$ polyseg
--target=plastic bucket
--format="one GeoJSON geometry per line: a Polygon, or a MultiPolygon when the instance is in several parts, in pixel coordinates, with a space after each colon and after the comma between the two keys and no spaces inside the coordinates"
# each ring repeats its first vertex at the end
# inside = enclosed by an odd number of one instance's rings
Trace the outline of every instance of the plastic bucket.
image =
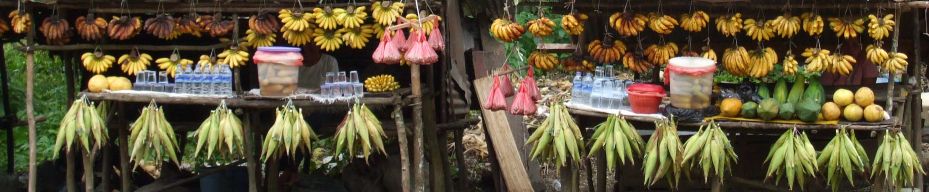
{"type": "Polygon", "coordinates": [[[629,101],[631,106],[631,110],[636,113],[646,114],[657,113],[662,99],[665,95],[664,89],[658,85],[637,83],[632,85],[627,88],[627,93],[629,97],[629,101]]]}
{"type": "Polygon", "coordinates": [[[258,78],[261,95],[266,96],[289,96],[296,90],[299,78],[299,67],[303,65],[303,57],[300,52],[301,48],[291,47],[259,47],[253,58],[258,67],[258,78]]]}
{"type": "Polygon", "coordinates": [[[678,108],[689,109],[701,109],[709,106],[713,85],[713,75],[716,70],[715,61],[700,57],[675,57],[670,60],[668,67],[670,82],[670,93],[671,105],[678,108]]]}

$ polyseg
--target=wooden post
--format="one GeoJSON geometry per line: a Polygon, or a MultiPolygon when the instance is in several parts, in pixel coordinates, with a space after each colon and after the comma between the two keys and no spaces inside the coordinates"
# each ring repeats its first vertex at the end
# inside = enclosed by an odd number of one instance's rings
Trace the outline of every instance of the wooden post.
{"type": "MultiPolygon", "coordinates": [[[[102,191],[113,191],[111,186],[110,183],[111,183],[110,179],[112,167],[111,160],[111,148],[108,146],[103,146],[102,151],[103,151],[101,163],[101,181],[102,191]]],[[[107,142],[110,143],[112,142],[107,142]]]]}
{"type": "MultiPolygon", "coordinates": [[[[29,20],[32,23],[26,39],[26,44],[27,48],[25,53],[26,59],[25,106],[28,125],[29,147],[29,165],[28,186],[27,188],[29,192],[36,192],[37,166],[37,159],[36,155],[37,151],[36,146],[36,125],[33,102],[34,74],[35,57],[33,48],[36,28],[35,19],[29,20]]],[[[27,4],[24,3],[23,9],[29,11],[27,4]]]]}
{"type": "Polygon", "coordinates": [[[279,159],[275,159],[268,161],[268,172],[266,176],[267,178],[267,192],[277,192],[278,190],[278,182],[277,180],[279,176],[279,159]]]}
{"type": "MultiPolygon", "coordinates": [[[[923,129],[923,119],[921,118],[922,104],[922,100],[920,94],[923,90],[923,86],[922,81],[917,80],[914,89],[916,94],[908,94],[912,97],[914,97],[914,102],[910,105],[915,109],[912,114],[912,125],[914,129],[913,137],[912,141],[914,149],[919,149],[921,148],[923,129]]],[[[921,33],[920,29],[924,28],[922,21],[920,21],[919,12],[915,10],[914,14],[917,15],[913,17],[913,26],[912,37],[914,38],[913,43],[913,48],[914,52],[913,55],[914,63],[912,71],[911,71],[917,79],[921,79],[923,77],[921,73],[922,69],[922,54],[921,45],[923,36],[921,33]]],[[[916,174],[916,180],[915,185],[920,191],[923,188],[924,178],[923,174],[916,174]]],[[[916,150],[917,157],[923,157],[923,150],[916,150]]]]}
{"type": "Polygon", "coordinates": [[[711,192],[721,192],[722,190],[722,184],[721,179],[723,179],[719,176],[713,178],[711,189],[711,192]]]}
{"type": "MultiPolygon", "coordinates": [[[[596,163],[597,176],[596,181],[596,192],[606,192],[607,178],[607,163],[605,157],[605,151],[597,154],[596,163]]],[[[594,185],[592,184],[587,184],[590,185],[594,185]]],[[[587,169],[591,169],[593,168],[589,168],[587,169]]]]}
{"type": "Polygon", "coordinates": [[[128,131],[129,127],[127,122],[124,108],[124,104],[121,102],[117,102],[117,116],[118,126],[117,126],[119,137],[119,145],[120,167],[121,191],[131,191],[130,180],[133,171],[129,164],[128,145],[128,131]]]}
{"type": "MultiPolygon", "coordinates": [[[[74,154],[73,152],[66,152],[65,159],[66,157],[66,191],[69,192],[76,192],[77,190],[76,182],[74,178],[75,169],[74,154]]],[[[68,146],[68,148],[72,148],[74,147],[68,146]]]]}
{"type": "MultiPolygon", "coordinates": [[[[234,92],[237,93],[241,93],[243,92],[241,84],[241,77],[240,73],[241,73],[239,68],[235,68],[234,70],[233,68],[234,88],[234,92]]],[[[239,38],[239,29],[240,31],[239,19],[238,14],[233,14],[234,27],[233,28],[233,42],[238,42],[239,38]]],[[[232,46],[238,46],[237,44],[233,44],[232,46]]]]}
{"type": "Polygon", "coordinates": [[[394,110],[392,115],[397,127],[397,131],[398,143],[400,150],[401,172],[401,181],[402,191],[407,192],[411,191],[410,180],[410,170],[409,151],[408,136],[406,132],[406,128],[405,123],[403,119],[402,107],[402,97],[396,95],[394,110]]]}
{"type": "Polygon", "coordinates": [[[425,191],[425,177],[423,172],[425,167],[424,163],[423,140],[422,94],[420,76],[420,66],[416,64],[411,64],[411,83],[413,103],[412,102],[413,110],[413,117],[414,131],[413,153],[414,169],[414,191],[420,192],[425,191]]]}
{"type": "Polygon", "coordinates": [[[259,183],[258,180],[259,175],[257,169],[259,165],[255,153],[256,152],[255,145],[253,130],[254,128],[252,123],[255,117],[255,114],[251,112],[245,112],[244,130],[246,150],[247,170],[248,174],[249,188],[249,192],[257,192],[259,183]]]}
{"type": "Polygon", "coordinates": [[[93,157],[93,153],[85,153],[83,156],[83,170],[84,184],[85,192],[94,192],[94,178],[93,163],[94,159],[93,157]]]}
{"type": "Polygon", "coordinates": [[[0,77],[0,91],[2,91],[2,106],[4,110],[4,114],[2,122],[2,126],[6,129],[7,163],[7,173],[12,175],[14,171],[15,160],[14,155],[14,146],[13,127],[12,121],[17,118],[10,104],[9,87],[9,78],[7,66],[5,62],[5,48],[0,47],[0,77]]]}

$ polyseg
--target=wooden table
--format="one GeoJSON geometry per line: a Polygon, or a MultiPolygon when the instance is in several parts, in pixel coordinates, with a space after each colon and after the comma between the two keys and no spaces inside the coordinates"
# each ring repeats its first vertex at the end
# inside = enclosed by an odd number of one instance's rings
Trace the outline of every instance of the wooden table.
{"type": "MultiPolygon", "coordinates": [[[[830,125],[824,124],[798,124],[778,123],[766,122],[744,121],[722,120],[714,120],[721,128],[738,129],[765,130],[773,129],[777,130],[790,129],[795,127],[799,129],[812,130],[838,129],[844,126],[848,129],[868,131],[889,130],[899,130],[899,127],[893,127],[893,120],[887,120],[880,122],[853,122],[841,121],[837,124],[830,125]]],[[[609,114],[601,112],[581,109],[569,108],[569,113],[576,115],[606,118],[609,114]]],[[[638,116],[624,116],[624,118],[631,121],[648,122],[654,122],[658,118],[638,116]]],[[[698,127],[706,124],[706,122],[694,123],[689,123],[683,122],[678,124],[679,126],[688,127],[698,127]]]]}

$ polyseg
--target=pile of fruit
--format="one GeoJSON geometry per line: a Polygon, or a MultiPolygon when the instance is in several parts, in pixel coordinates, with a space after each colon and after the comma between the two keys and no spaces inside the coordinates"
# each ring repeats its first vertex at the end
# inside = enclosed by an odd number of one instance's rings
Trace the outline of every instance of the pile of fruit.
{"type": "Polygon", "coordinates": [[[757,95],[761,99],[759,102],[749,101],[744,102],[737,98],[726,98],[718,105],[722,116],[729,117],[758,118],[766,121],[775,119],[786,120],[798,119],[805,122],[814,122],[822,120],[829,121],[839,120],[843,116],[845,121],[860,121],[877,122],[885,120],[883,108],[873,102],[875,98],[873,91],[866,87],[861,87],[854,93],[845,89],[839,89],[833,93],[832,102],[826,102],[823,86],[816,80],[807,81],[801,76],[797,76],[796,80],[788,91],[786,79],[779,79],[774,87],[773,92],[764,84],[757,84],[757,95]]]}
{"type": "Polygon", "coordinates": [[[128,78],[124,77],[112,76],[108,77],[101,75],[95,75],[88,80],[87,88],[89,92],[101,92],[104,90],[116,91],[121,90],[132,90],[132,82],[128,78]]]}

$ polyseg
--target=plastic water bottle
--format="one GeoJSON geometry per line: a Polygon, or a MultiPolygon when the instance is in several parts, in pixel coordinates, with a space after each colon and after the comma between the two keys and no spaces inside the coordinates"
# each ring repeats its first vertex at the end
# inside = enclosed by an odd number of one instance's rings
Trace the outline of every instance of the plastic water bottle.
{"type": "Polygon", "coordinates": [[[592,101],[591,96],[592,91],[593,87],[594,78],[593,77],[593,73],[587,73],[586,77],[584,77],[583,84],[582,99],[581,97],[583,103],[589,105],[589,106],[593,106],[591,102],[592,101]]]}
{"type": "Polygon", "coordinates": [[[613,91],[614,83],[612,79],[605,79],[603,80],[602,81],[601,94],[600,101],[601,99],[600,107],[606,109],[614,109],[613,104],[615,101],[615,97],[613,93],[613,91]]]}
{"type": "Polygon", "coordinates": [[[572,92],[572,98],[571,102],[577,104],[585,104],[582,102],[583,88],[583,79],[582,72],[576,72],[572,82],[573,83],[572,92]]]}
{"type": "Polygon", "coordinates": [[[205,94],[206,86],[205,88],[204,83],[203,81],[205,76],[204,71],[206,70],[207,66],[202,65],[198,65],[193,71],[190,83],[191,83],[192,87],[191,93],[196,94],[205,94]]]}
{"type": "Polygon", "coordinates": [[[233,76],[231,68],[227,65],[223,65],[220,72],[221,81],[218,87],[221,89],[220,94],[225,95],[231,95],[233,94],[232,85],[233,76]]]}
{"type": "Polygon", "coordinates": [[[175,68],[174,83],[175,84],[174,88],[174,92],[177,93],[184,93],[183,87],[183,83],[184,71],[182,66],[181,65],[177,65],[175,68]]]}

